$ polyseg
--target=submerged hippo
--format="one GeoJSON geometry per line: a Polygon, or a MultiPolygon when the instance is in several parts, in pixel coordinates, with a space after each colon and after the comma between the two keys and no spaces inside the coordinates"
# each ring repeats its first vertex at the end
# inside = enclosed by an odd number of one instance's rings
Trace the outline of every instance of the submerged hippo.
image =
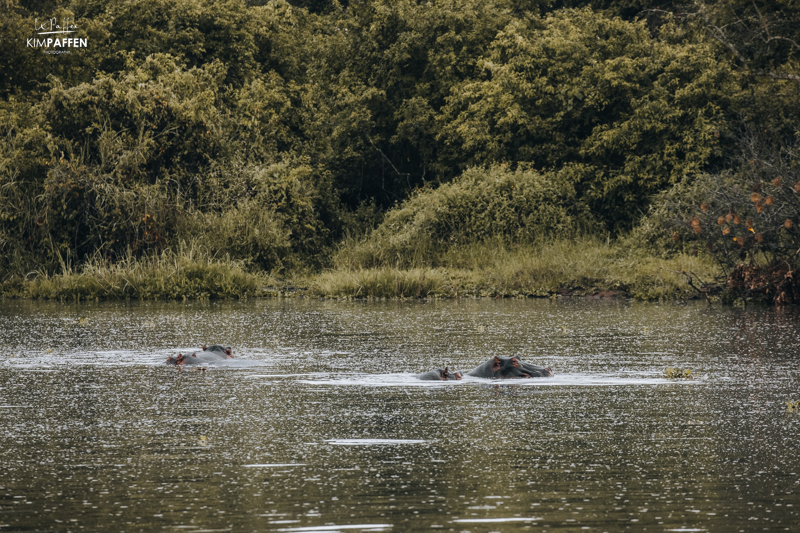
{"type": "Polygon", "coordinates": [[[462,372],[450,372],[446,366],[444,369],[440,368],[437,368],[421,374],[418,377],[419,379],[424,380],[458,380],[462,379],[462,372]]]}
{"type": "Polygon", "coordinates": [[[174,366],[195,365],[224,361],[230,358],[234,358],[231,347],[224,347],[220,345],[215,345],[207,346],[203,345],[201,351],[185,355],[180,353],[175,357],[169,356],[165,364],[174,366]]]}
{"type": "Polygon", "coordinates": [[[471,376],[486,378],[497,378],[501,379],[514,378],[551,377],[554,375],[551,369],[528,363],[523,362],[519,357],[515,356],[507,358],[505,357],[494,356],[494,357],[466,373],[471,376]]]}
{"type": "MultiPolygon", "coordinates": [[[[501,379],[517,378],[550,377],[554,375],[551,369],[524,362],[517,356],[507,357],[495,356],[465,374],[475,377],[501,379]]],[[[463,374],[459,372],[450,372],[446,369],[435,369],[419,375],[419,379],[428,380],[436,380],[461,379],[463,374]]]]}

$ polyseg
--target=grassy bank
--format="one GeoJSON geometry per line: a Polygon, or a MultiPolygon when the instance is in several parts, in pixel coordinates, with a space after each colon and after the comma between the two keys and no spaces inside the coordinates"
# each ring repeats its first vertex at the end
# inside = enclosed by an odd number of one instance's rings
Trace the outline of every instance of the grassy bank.
{"type": "Polygon", "coordinates": [[[25,279],[10,279],[0,286],[4,296],[38,299],[84,300],[89,299],[207,299],[242,298],[277,295],[276,280],[267,274],[248,272],[242,263],[226,258],[213,258],[202,250],[183,245],[176,251],[168,250],[156,255],[140,258],[129,256],[116,262],[95,258],[85,263],[77,270],[66,264],[62,264],[61,272],[51,275],[39,272],[30,273],[25,279]]]}
{"type": "Polygon", "coordinates": [[[288,281],[260,272],[249,272],[244,264],[227,258],[214,258],[195,248],[186,247],[139,259],[130,257],[115,263],[97,258],[74,270],[65,264],[59,274],[32,273],[27,279],[8,280],[0,286],[0,291],[6,297],[73,300],[102,299],[232,299],[299,295],[324,298],[541,297],[563,294],[592,296],[610,290],[615,295],[645,300],[692,298],[698,295],[679,271],[691,272],[704,281],[712,280],[718,272],[707,258],[679,254],[667,260],[649,256],[640,251],[627,249],[624,244],[587,239],[575,241],[556,241],[539,245],[508,246],[498,243],[471,245],[450,250],[439,259],[436,266],[360,268],[356,265],[339,264],[338,268],[317,274],[300,275],[288,281]]]}
{"type": "Polygon", "coordinates": [[[711,281],[718,273],[716,268],[707,258],[682,254],[666,259],[649,256],[638,250],[628,250],[624,244],[587,239],[574,241],[557,241],[539,245],[505,246],[501,244],[477,244],[450,250],[438,262],[438,267],[396,268],[390,267],[360,268],[356,265],[340,265],[337,269],[315,276],[310,288],[312,295],[333,298],[398,298],[479,296],[487,297],[524,296],[544,297],[557,294],[594,295],[604,291],[614,291],[622,295],[644,300],[690,298],[698,295],[690,286],[681,271],[691,272],[704,281],[711,281]]]}

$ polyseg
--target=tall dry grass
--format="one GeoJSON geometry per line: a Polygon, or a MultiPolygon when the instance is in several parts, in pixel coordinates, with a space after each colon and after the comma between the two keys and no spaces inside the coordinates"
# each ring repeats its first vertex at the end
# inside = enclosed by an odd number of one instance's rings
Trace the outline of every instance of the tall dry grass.
{"type": "Polygon", "coordinates": [[[667,259],[651,256],[635,248],[628,248],[624,242],[585,238],[575,240],[557,240],[544,243],[513,246],[498,240],[454,248],[446,251],[438,259],[436,268],[419,264],[407,269],[389,265],[375,268],[364,268],[354,265],[325,272],[314,278],[310,293],[323,297],[344,298],[397,298],[475,296],[547,296],[565,292],[577,294],[589,294],[613,289],[634,298],[646,300],[688,298],[698,295],[688,284],[684,271],[708,282],[720,274],[708,258],[682,254],[667,259]]]}
{"type": "Polygon", "coordinates": [[[126,298],[149,299],[199,299],[244,298],[262,295],[265,286],[274,285],[275,281],[269,274],[247,272],[244,264],[225,257],[215,257],[202,248],[188,243],[183,243],[176,250],[168,249],[160,253],[138,258],[130,254],[114,262],[97,256],[74,268],[67,261],[62,261],[61,272],[50,276],[45,272],[33,273],[30,280],[22,285],[22,296],[45,299],[122,299],[126,298]]]}

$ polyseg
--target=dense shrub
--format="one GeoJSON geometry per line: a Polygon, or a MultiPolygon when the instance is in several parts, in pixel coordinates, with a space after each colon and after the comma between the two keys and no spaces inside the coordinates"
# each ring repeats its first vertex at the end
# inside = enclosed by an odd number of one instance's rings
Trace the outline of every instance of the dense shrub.
{"type": "Polygon", "coordinates": [[[799,116],[798,9],[793,2],[696,0],[674,12],[650,0],[366,0],[324,3],[313,0],[51,0],[32,2],[11,1],[0,23],[4,44],[0,53],[0,282],[23,279],[31,271],[44,277],[91,261],[148,260],[191,241],[212,259],[227,257],[240,268],[266,271],[315,269],[328,265],[344,234],[351,237],[337,256],[340,265],[390,265],[444,264],[471,247],[531,245],[543,237],[569,238],[586,232],[613,233],[634,225],[655,199],[655,212],[636,233],[667,255],[670,246],[709,247],[725,268],[792,262],[794,216],[793,174],[744,175],[764,157],[730,158],[748,139],[732,136],[731,116],[776,142],[794,133],[799,116]],[[90,47],[57,56],[23,46],[36,17],[74,18],[90,47]],[[744,225],[725,220],[716,235],[695,242],[719,216],[742,216],[744,225]]]}
{"type": "Polygon", "coordinates": [[[575,184],[581,177],[571,167],[545,174],[530,170],[511,171],[500,165],[488,168],[471,168],[453,182],[438,187],[419,190],[412,197],[388,212],[380,226],[365,239],[342,250],[337,259],[339,265],[368,267],[384,265],[436,264],[436,259],[452,247],[498,239],[506,242],[531,243],[543,237],[570,237],[596,229],[594,220],[585,205],[577,199],[575,184]]]}
{"type": "Polygon", "coordinates": [[[757,296],[780,303],[800,302],[800,277],[794,274],[800,263],[800,234],[797,225],[800,221],[800,148],[797,139],[790,139],[784,144],[773,144],[771,136],[747,129],[742,135],[739,144],[744,150],[736,168],[718,173],[706,173],[681,183],[656,197],[649,216],[636,232],[653,246],[708,254],[719,264],[726,276],[727,287],[734,295],[757,296]],[[672,242],[671,246],[663,246],[664,242],[672,242]]]}
{"type": "Polygon", "coordinates": [[[0,135],[7,140],[0,148],[0,267],[21,272],[35,266],[51,273],[65,260],[80,261],[98,254],[110,258],[154,252],[188,239],[200,239],[213,254],[228,253],[250,265],[268,270],[284,267],[284,263],[319,265],[339,224],[337,195],[331,189],[329,173],[311,167],[304,158],[279,155],[292,148],[292,134],[279,118],[290,113],[292,104],[279,77],[257,78],[234,92],[229,104],[222,98],[225,68],[215,61],[200,68],[185,68],[175,57],[156,54],[138,64],[131,55],[127,71],[113,75],[101,74],[91,82],[66,88],[57,78],[51,78],[51,87],[38,104],[30,105],[13,99],[0,108],[0,135]]]}
{"type": "Polygon", "coordinates": [[[715,56],[713,47],[704,43],[681,41],[674,26],[663,27],[659,36],[652,36],[644,24],[602,17],[589,10],[562,10],[541,19],[514,20],[499,33],[481,62],[485,75],[454,87],[440,118],[441,126],[437,138],[446,145],[440,162],[453,166],[498,161],[526,161],[539,168],[556,169],[570,163],[583,167],[582,197],[610,230],[630,227],[652,194],[701,169],[718,153],[719,122],[724,118],[723,111],[736,88],[729,65],[715,56]]]}

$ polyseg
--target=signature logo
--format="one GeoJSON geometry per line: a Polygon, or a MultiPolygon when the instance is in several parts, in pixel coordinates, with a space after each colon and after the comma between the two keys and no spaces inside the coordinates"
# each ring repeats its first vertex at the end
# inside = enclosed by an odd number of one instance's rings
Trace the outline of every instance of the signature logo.
{"type": "Polygon", "coordinates": [[[42,20],[36,18],[34,22],[34,30],[36,33],[36,37],[28,38],[26,42],[26,47],[31,48],[43,48],[45,53],[70,53],[69,48],[86,48],[88,44],[88,37],[73,37],[68,36],[77,32],[78,26],[73,18],[66,17],[61,19],[53,18],[42,20]]]}

